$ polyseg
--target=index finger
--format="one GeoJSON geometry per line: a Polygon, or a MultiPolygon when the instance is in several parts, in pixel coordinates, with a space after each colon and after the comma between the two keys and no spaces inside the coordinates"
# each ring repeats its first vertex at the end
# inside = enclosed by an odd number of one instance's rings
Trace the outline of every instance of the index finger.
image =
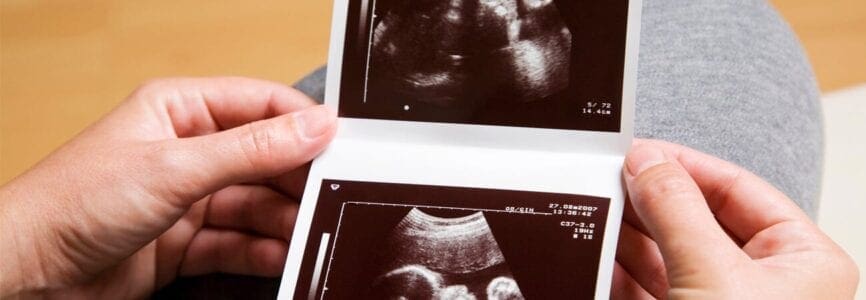
{"type": "Polygon", "coordinates": [[[757,233],[776,224],[788,221],[803,221],[810,222],[809,218],[796,204],[780,191],[756,175],[734,164],[687,147],[666,142],[650,140],[637,140],[636,144],[650,144],[661,149],[675,157],[691,176],[704,194],[708,205],[718,221],[722,225],[741,241],[748,241],[757,233]]]}
{"type": "Polygon", "coordinates": [[[154,99],[158,109],[164,109],[173,129],[178,137],[186,137],[206,134],[232,128],[255,121],[270,118],[316,105],[314,101],[299,91],[279,83],[262,80],[238,77],[218,77],[216,78],[173,78],[156,80],[145,84],[135,92],[133,98],[154,99]]]}

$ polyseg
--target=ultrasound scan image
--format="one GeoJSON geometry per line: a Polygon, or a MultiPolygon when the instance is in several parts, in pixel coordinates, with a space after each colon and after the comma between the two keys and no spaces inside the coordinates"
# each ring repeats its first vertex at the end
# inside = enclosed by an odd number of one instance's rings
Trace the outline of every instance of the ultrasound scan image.
{"type": "Polygon", "coordinates": [[[373,27],[369,90],[368,98],[412,98],[420,102],[442,107],[463,107],[471,109],[490,101],[504,101],[523,102],[540,101],[566,88],[568,83],[571,35],[552,0],[426,0],[422,1],[380,0],[376,3],[376,17],[373,27]]]}
{"type": "Polygon", "coordinates": [[[340,115],[348,117],[543,128],[618,131],[624,62],[627,1],[543,0],[355,0],[350,7],[352,15],[348,26],[340,95],[340,115]]]}
{"type": "Polygon", "coordinates": [[[381,265],[386,271],[375,279],[370,298],[383,299],[524,299],[514,278],[483,214],[479,212],[464,217],[443,218],[430,215],[414,207],[397,225],[388,236],[384,249],[385,262],[381,265]]]}
{"type": "Polygon", "coordinates": [[[295,292],[295,299],[591,299],[595,293],[602,241],[609,199],[576,195],[455,187],[331,180],[324,180],[309,233],[295,292]]]}

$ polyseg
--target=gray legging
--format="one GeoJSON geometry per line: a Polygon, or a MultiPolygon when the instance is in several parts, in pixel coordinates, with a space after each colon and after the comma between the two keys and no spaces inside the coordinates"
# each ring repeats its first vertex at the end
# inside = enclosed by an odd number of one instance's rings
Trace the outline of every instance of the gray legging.
{"type": "MultiPolygon", "coordinates": [[[[765,1],[757,0],[651,0],[645,1],[641,37],[636,109],[636,133],[637,137],[661,139],[689,146],[741,165],[766,179],[788,195],[813,217],[817,214],[823,151],[822,123],[818,92],[812,71],[797,40],[787,25],[765,1]]],[[[320,68],[297,83],[296,87],[320,101],[324,93],[325,68],[320,68]]]]}
{"type": "MultiPolygon", "coordinates": [[[[645,0],[644,5],[637,94],[636,133],[639,137],[661,139],[690,146],[744,166],[771,182],[792,198],[814,218],[817,211],[822,159],[822,124],[818,93],[812,72],[797,40],[787,25],[764,0],[645,0]]],[[[274,298],[276,294],[279,280],[260,280],[250,277],[217,274],[190,278],[182,278],[157,293],[154,297],[175,297],[213,299],[234,298],[274,298]]],[[[320,101],[324,92],[324,69],[318,69],[295,86],[320,101]]]]}

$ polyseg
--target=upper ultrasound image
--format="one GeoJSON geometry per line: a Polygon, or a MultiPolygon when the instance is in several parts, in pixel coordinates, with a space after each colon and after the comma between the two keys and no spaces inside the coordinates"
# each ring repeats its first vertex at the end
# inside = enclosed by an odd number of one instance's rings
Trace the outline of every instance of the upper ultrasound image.
{"type": "Polygon", "coordinates": [[[621,96],[627,0],[599,4],[576,0],[359,0],[352,2],[348,28],[341,93],[341,114],[346,117],[546,128],[618,131],[621,96]],[[597,107],[601,105],[610,110],[596,113],[584,109],[597,107]]]}
{"type": "Polygon", "coordinates": [[[539,101],[567,88],[571,36],[552,0],[505,0],[395,1],[377,1],[377,18],[374,25],[370,70],[369,97],[378,99],[392,97],[412,98],[417,101],[441,107],[453,107],[476,108],[486,101],[503,101],[524,102],[539,101]]]}

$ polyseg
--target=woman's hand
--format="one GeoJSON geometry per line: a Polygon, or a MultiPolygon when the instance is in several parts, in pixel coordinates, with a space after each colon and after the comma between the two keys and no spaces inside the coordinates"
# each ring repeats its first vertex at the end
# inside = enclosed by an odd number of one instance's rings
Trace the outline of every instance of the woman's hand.
{"type": "Polygon", "coordinates": [[[210,79],[164,79],[144,84],[116,109],[27,172],[0,189],[0,298],[18,295],[56,296],[86,298],[142,298],[179,276],[219,272],[278,277],[282,270],[306,173],[302,167],[324,149],[336,131],[336,113],[316,104],[299,92],[280,84],[244,78],[214,78],[210,79]]]}
{"type": "Polygon", "coordinates": [[[658,141],[637,141],[626,159],[624,174],[630,198],[625,215],[619,243],[612,296],[617,299],[651,298],[738,299],[852,299],[857,286],[858,272],[851,258],[816,226],[789,198],[755,175],[735,165],[685,147],[658,141]]]}

